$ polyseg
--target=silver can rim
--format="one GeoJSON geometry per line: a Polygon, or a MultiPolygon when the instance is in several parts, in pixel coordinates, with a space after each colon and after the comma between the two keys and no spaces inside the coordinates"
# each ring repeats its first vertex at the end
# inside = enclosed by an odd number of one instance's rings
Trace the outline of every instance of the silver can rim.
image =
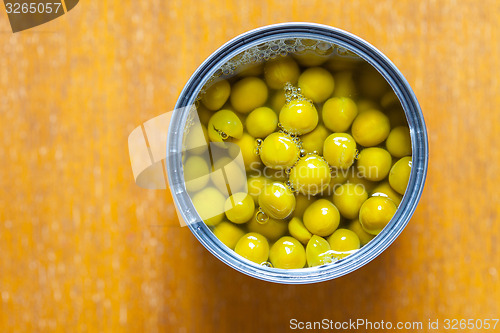
{"type": "Polygon", "coordinates": [[[249,276],[266,281],[285,284],[307,284],[325,281],[340,277],[354,271],[370,262],[388,248],[401,233],[408,223],[414,212],[422,194],[427,172],[429,152],[426,126],[420,106],[414,93],[407,81],[395,65],[380,51],[364,40],[344,30],[320,24],[303,22],[292,22],[271,25],[258,28],[239,35],[226,43],[209,56],[196,70],[186,84],[179,97],[169,126],[167,138],[167,174],[174,201],[184,220],[200,243],[217,258],[232,268],[249,276]],[[282,270],[258,265],[240,256],[220,242],[198,215],[185,188],[181,160],[183,131],[188,117],[189,106],[193,104],[196,96],[205,83],[215,72],[222,65],[237,54],[244,50],[261,43],[282,38],[311,38],[336,44],[356,54],[372,65],[386,80],[399,98],[408,121],[412,144],[412,169],[407,190],[396,213],[390,222],[380,234],[354,254],[334,263],[311,268],[282,270]]]}

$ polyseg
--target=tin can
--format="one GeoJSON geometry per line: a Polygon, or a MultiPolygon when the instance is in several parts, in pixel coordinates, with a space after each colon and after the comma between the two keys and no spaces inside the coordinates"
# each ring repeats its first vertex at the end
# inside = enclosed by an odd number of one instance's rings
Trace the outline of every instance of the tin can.
{"type": "Polygon", "coordinates": [[[429,154],[425,122],[416,97],[406,80],[393,63],[377,49],[362,39],[347,32],[328,26],[310,23],[286,23],[262,27],[245,33],[227,42],[203,62],[190,78],[180,95],[170,122],[167,137],[166,167],[171,190],[176,206],[182,217],[196,238],[215,256],[229,266],[249,276],[271,282],[289,284],[306,284],[330,280],[347,274],[367,264],[387,248],[398,236],[406,226],[415,210],[423,190],[426,174],[429,154]],[[296,269],[282,270],[255,264],[241,257],[232,250],[222,244],[202,220],[193,205],[184,185],[182,157],[183,139],[191,110],[190,106],[194,105],[196,97],[207,82],[217,71],[221,71],[228,62],[242,52],[263,44],[278,40],[297,39],[318,40],[336,45],[337,49],[360,57],[376,69],[386,80],[400,101],[409,125],[412,145],[412,167],[408,186],[398,210],[390,222],[379,235],[358,251],[342,260],[326,265],[304,269],[296,269]]]}

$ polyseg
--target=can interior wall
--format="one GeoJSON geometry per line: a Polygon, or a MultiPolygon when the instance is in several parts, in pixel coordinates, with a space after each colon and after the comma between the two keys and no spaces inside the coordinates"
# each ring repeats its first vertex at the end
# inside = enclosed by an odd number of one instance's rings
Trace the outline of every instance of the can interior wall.
{"type": "Polygon", "coordinates": [[[428,159],[428,145],[426,128],[422,113],[416,97],[405,78],[390,60],[367,42],[347,32],[327,26],[310,23],[285,23],[263,27],[247,32],[229,41],[212,54],[195,72],[188,81],[180,95],[171,120],[167,140],[167,173],[174,200],[184,220],[197,238],[211,253],[231,267],[247,275],[267,281],[290,284],[302,284],[320,282],[342,276],[363,266],[380,254],[395,240],[405,227],[414,212],[423,190],[426,175],[428,159]],[[182,166],[182,152],[183,138],[189,118],[196,109],[192,107],[198,94],[202,88],[218,69],[239,53],[262,43],[284,38],[295,38],[314,39],[334,44],[356,54],[375,68],[387,81],[400,101],[409,124],[412,147],[412,168],[407,190],[399,207],[392,220],[380,234],[358,251],[342,260],[331,264],[304,269],[281,270],[258,265],[241,257],[221,243],[198,215],[185,188],[182,166]]]}

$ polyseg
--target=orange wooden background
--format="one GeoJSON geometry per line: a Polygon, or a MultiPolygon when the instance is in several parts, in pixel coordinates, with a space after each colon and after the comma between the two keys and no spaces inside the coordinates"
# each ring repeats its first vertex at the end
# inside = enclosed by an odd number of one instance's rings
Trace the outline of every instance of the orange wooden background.
{"type": "Polygon", "coordinates": [[[500,1],[247,1],[150,1],[81,1],[75,9],[57,20],[28,31],[12,34],[2,5],[0,9],[0,270],[0,332],[221,332],[286,330],[290,319],[307,320],[365,318],[374,321],[426,321],[430,318],[500,318],[500,170],[499,139],[500,125],[500,1]],[[311,21],[339,27],[365,38],[392,59],[409,81],[419,99],[428,125],[431,157],[426,187],[421,201],[410,224],[390,248],[367,266],[343,278],[319,284],[300,286],[276,285],[249,278],[231,269],[209,254],[186,228],[178,228],[170,194],[166,191],[148,191],[134,186],[127,149],[127,135],[141,123],[172,108],[184,84],[199,64],[212,52],[230,38],[255,27],[285,21],[311,21]]]}

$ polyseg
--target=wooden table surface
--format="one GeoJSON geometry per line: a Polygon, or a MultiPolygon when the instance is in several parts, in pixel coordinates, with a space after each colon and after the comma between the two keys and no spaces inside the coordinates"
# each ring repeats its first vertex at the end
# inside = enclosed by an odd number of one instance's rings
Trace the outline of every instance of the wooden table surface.
{"type": "Polygon", "coordinates": [[[426,330],[428,319],[500,318],[500,157],[499,152],[500,134],[500,2],[494,1],[202,1],[81,1],[75,9],[57,20],[24,32],[12,34],[2,5],[0,11],[0,266],[0,332],[229,332],[286,331],[292,318],[302,321],[329,319],[339,321],[362,318],[372,321],[422,321],[426,330]],[[309,21],[331,25],[352,32],[376,46],[396,64],[412,86],[422,106],[429,133],[430,155],[428,176],[422,199],[409,225],[391,247],[364,268],[336,280],[313,285],[291,286],[265,283],[236,272],[208,253],[187,228],[179,228],[169,192],[145,190],[134,185],[128,154],[127,137],[132,130],[146,120],[172,109],[180,90],[198,65],[225,41],[252,28],[285,21],[309,21]]]}

